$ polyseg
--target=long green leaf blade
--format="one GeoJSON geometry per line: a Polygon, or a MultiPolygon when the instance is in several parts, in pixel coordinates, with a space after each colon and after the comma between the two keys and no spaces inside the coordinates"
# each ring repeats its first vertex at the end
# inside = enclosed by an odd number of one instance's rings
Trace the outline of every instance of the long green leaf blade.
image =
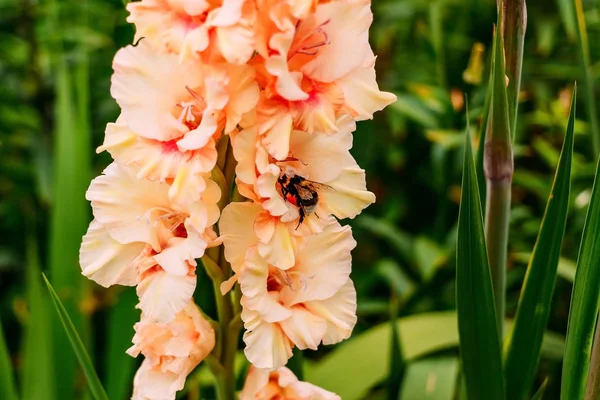
{"type": "Polygon", "coordinates": [[[577,263],[576,272],[570,306],[565,352],[563,365],[561,395],[561,400],[583,399],[586,387],[586,381],[590,363],[590,355],[597,314],[600,306],[600,199],[600,164],[598,164],[582,237],[577,263]]]}
{"type": "Polygon", "coordinates": [[[7,347],[3,332],[2,325],[0,319],[0,398],[8,400],[17,400],[17,394],[12,365],[10,358],[10,354],[7,347]]]}
{"type": "Polygon", "coordinates": [[[44,279],[53,301],[63,327],[87,379],[88,385],[94,399],[99,400],[108,400],[108,397],[96,373],[90,358],[65,308],[47,278],[43,275],[44,279]]]}
{"type": "Polygon", "coordinates": [[[51,318],[47,292],[43,290],[41,279],[41,273],[35,236],[30,232],[27,237],[26,248],[26,270],[27,296],[29,315],[26,326],[23,352],[25,356],[22,372],[21,390],[22,400],[32,400],[45,399],[52,400],[58,398],[55,396],[56,378],[53,367],[52,340],[53,333],[50,328],[53,322],[51,318]]]}
{"type": "Polygon", "coordinates": [[[469,132],[467,129],[463,173],[462,191],[458,222],[456,288],[460,350],[463,370],[466,380],[468,396],[471,399],[503,400],[505,392],[498,332],[495,316],[494,303],[487,251],[486,249],[481,205],[469,132]]]}
{"type": "MultiPolygon", "coordinates": [[[[90,178],[90,157],[89,132],[79,130],[78,112],[75,104],[72,77],[64,60],[57,64],[56,76],[57,88],[55,110],[56,131],[54,183],[54,196],[51,220],[49,260],[49,271],[58,292],[64,300],[64,304],[79,331],[86,337],[85,318],[78,305],[88,284],[81,274],[79,263],[79,245],[89,222],[89,206],[85,199],[85,194],[90,178]]],[[[54,369],[56,377],[57,397],[62,398],[71,398],[75,396],[76,368],[76,359],[70,354],[62,354],[64,348],[69,345],[59,325],[55,324],[53,328],[54,338],[54,369]]]]}
{"type": "Polygon", "coordinates": [[[540,230],[527,271],[519,302],[513,330],[511,335],[507,337],[505,348],[506,352],[504,370],[507,388],[507,397],[514,400],[527,398],[533,381],[540,354],[541,342],[548,319],[562,242],[565,230],[571,185],[571,164],[573,152],[576,88],[573,92],[568,125],[562,151],[540,230]]]}

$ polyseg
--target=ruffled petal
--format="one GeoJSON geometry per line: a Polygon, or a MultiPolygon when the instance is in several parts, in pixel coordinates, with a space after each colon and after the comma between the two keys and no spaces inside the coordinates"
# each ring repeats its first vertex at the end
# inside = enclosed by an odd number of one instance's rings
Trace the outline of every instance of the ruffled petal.
{"type": "Polygon", "coordinates": [[[140,302],[137,307],[141,309],[142,313],[153,321],[164,323],[171,321],[188,303],[192,298],[196,285],[196,278],[195,274],[175,275],[169,273],[161,269],[151,273],[138,284],[137,288],[137,292],[140,302]]]}
{"type": "Polygon", "coordinates": [[[342,172],[334,181],[328,183],[334,190],[323,191],[322,197],[329,211],[338,218],[342,219],[347,218],[353,218],[361,212],[366,207],[375,202],[375,194],[366,190],[365,171],[357,167],[354,168],[345,168],[342,172]]]}
{"type": "Polygon", "coordinates": [[[269,243],[258,242],[258,248],[259,254],[270,264],[285,271],[295,265],[295,257],[296,243],[292,239],[291,235],[286,224],[279,223],[275,225],[273,237],[269,243]]]}
{"type": "MultiPolygon", "coordinates": [[[[259,319],[251,330],[245,325],[247,329],[242,338],[246,344],[244,351],[247,359],[258,368],[262,368],[275,369],[286,364],[289,359],[292,355],[292,346],[289,340],[277,323],[268,323],[259,319]]],[[[255,312],[255,318],[259,315],[255,312]]]]}
{"type": "Polygon", "coordinates": [[[328,299],[308,302],[303,305],[312,313],[321,317],[327,322],[327,330],[323,338],[323,344],[327,345],[334,344],[346,339],[350,336],[357,321],[356,312],[356,291],[354,287],[353,282],[349,279],[335,295],[328,299]]]}
{"type": "Polygon", "coordinates": [[[292,316],[289,318],[280,322],[280,326],[290,340],[301,350],[309,349],[316,350],[326,331],[327,327],[326,321],[320,317],[313,314],[302,307],[297,306],[292,308],[292,316]]]}
{"type": "Polygon", "coordinates": [[[132,264],[135,259],[143,250],[146,245],[144,243],[136,242],[126,244],[122,244],[113,239],[109,234],[105,227],[101,225],[98,221],[94,220],[91,223],[87,232],[83,238],[80,250],[79,259],[83,275],[103,286],[106,287],[116,284],[127,286],[133,286],[136,282],[136,268],[132,264]]]}

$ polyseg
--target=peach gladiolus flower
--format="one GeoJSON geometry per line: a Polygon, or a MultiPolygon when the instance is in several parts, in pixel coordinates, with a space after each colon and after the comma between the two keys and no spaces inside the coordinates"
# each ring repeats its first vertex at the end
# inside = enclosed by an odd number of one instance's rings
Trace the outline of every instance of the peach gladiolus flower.
{"type": "Polygon", "coordinates": [[[136,374],[134,380],[134,387],[133,400],[167,399],[174,399],[177,391],[183,388],[187,375],[213,350],[215,343],[215,334],[211,325],[203,316],[196,305],[190,302],[173,320],[167,323],[157,323],[143,319],[134,326],[136,332],[133,341],[133,346],[126,352],[133,357],[137,357],[141,352],[145,359],[136,374]]]}
{"type": "Polygon", "coordinates": [[[338,120],[339,132],[329,135],[312,135],[306,132],[295,130],[291,133],[288,158],[284,161],[274,160],[260,144],[257,145],[258,133],[256,128],[248,128],[233,136],[233,146],[238,165],[236,169],[238,188],[243,195],[262,205],[263,209],[254,225],[255,235],[261,239],[258,248],[261,255],[270,263],[284,269],[294,264],[294,248],[298,247],[304,236],[320,232],[327,221],[327,216],[333,213],[338,219],[353,218],[375,200],[375,195],[367,190],[364,170],[359,167],[349,151],[352,146],[352,133],[355,124],[347,118],[338,120]],[[319,200],[313,213],[305,217],[299,226],[299,207],[284,199],[278,179],[282,174],[298,175],[324,185],[325,189],[319,191],[319,200]]]}
{"type": "Polygon", "coordinates": [[[180,193],[188,194],[195,201],[194,193],[202,192],[202,174],[210,172],[217,161],[216,141],[223,132],[227,134],[234,130],[244,114],[252,110],[258,100],[259,88],[254,79],[254,71],[251,67],[242,65],[208,65],[192,60],[179,64],[175,55],[158,53],[154,47],[142,40],[137,47],[127,46],[117,53],[113,62],[114,74],[112,78],[111,93],[123,110],[116,124],[109,124],[104,145],[99,150],[108,150],[120,163],[136,167],[140,178],[174,183],[170,197],[186,198],[180,193]]]}
{"type": "MultiPolygon", "coordinates": [[[[312,13],[303,12],[301,18],[297,17],[292,6],[272,5],[276,11],[263,14],[265,28],[260,30],[257,41],[257,50],[265,65],[258,68],[260,84],[265,87],[257,111],[257,122],[262,141],[272,156],[282,161],[287,155],[289,136],[293,128],[313,133],[317,132],[332,133],[337,132],[336,120],[345,113],[357,120],[370,119],[375,111],[380,110],[397,99],[394,94],[379,91],[375,78],[375,58],[368,41],[368,29],[372,21],[370,1],[366,0],[335,1],[317,5],[312,13]]],[[[305,5],[309,2],[298,2],[305,5]]]]}
{"type": "Polygon", "coordinates": [[[248,373],[244,387],[239,396],[239,400],[341,400],[340,396],[311,384],[307,382],[299,381],[297,377],[287,367],[282,367],[275,371],[262,370],[251,366],[248,373]]]}
{"type": "Polygon", "coordinates": [[[209,244],[216,238],[211,226],[218,220],[219,210],[216,204],[220,197],[220,190],[214,182],[207,180],[205,189],[200,200],[192,203],[180,204],[171,202],[168,195],[170,185],[136,178],[134,170],[114,163],[106,168],[102,175],[93,180],[85,198],[91,201],[95,219],[83,239],[80,251],[80,262],[83,274],[103,286],[139,284],[138,293],[141,298],[140,307],[145,315],[157,320],[166,321],[173,318],[187,303],[192,296],[196,284],[195,275],[196,258],[201,257],[209,244]]]}
{"type": "MultiPolygon", "coordinates": [[[[225,256],[231,264],[241,288],[244,326],[247,330],[244,335],[246,357],[258,368],[276,369],[284,365],[292,354],[292,347],[316,349],[319,344],[333,344],[348,338],[356,322],[356,293],[352,282],[349,278],[351,266],[351,251],[356,245],[349,227],[342,227],[331,217],[321,233],[307,237],[303,246],[296,251],[294,265],[285,270],[277,268],[270,264],[260,255],[257,247],[258,238],[252,235],[254,222],[261,209],[259,205],[247,203],[232,203],[225,208],[219,224],[225,247],[225,256]]],[[[222,288],[228,290],[227,283],[222,288]]]]}
{"type": "Polygon", "coordinates": [[[136,32],[135,41],[143,37],[147,38],[165,50],[179,56],[180,60],[202,56],[209,61],[221,58],[232,64],[244,64],[249,60],[254,51],[254,26],[256,18],[256,8],[253,0],[223,0],[219,1],[177,0],[141,0],[143,1],[128,3],[127,8],[130,14],[126,21],[136,24],[136,32]]]}

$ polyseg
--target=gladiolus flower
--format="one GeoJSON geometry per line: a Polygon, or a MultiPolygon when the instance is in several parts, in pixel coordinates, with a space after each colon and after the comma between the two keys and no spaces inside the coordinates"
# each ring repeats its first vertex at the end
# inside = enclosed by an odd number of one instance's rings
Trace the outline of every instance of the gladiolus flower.
{"type": "Polygon", "coordinates": [[[327,221],[327,216],[332,214],[341,219],[354,217],[375,200],[375,195],[367,190],[364,171],[359,167],[349,151],[352,145],[353,122],[343,119],[337,122],[341,129],[333,135],[312,135],[302,131],[293,131],[289,143],[290,150],[287,158],[282,161],[274,160],[258,142],[257,128],[249,128],[233,136],[234,153],[238,161],[236,172],[238,179],[238,188],[243,195],[262,205],[263,209],[254,224],[255,235],[260,238],[259,252],[270,263],[284,269],[294,263],[294,249],[304,236],[320,232],[327,221]],[[319,198],[313,213],[304,217],[300,225],[300,207],[284,197],[278,179],[283,174],[297,175],[321,185],[316,188],[319,198]]]}
{"type": "MultiPolygon", "coordinates": [[[[302,248],[296,250],[294,265],[284,270],[269,264],[259,253],[257,246],[258,238],[248,235],[260,210],[260,206],[247,203],[234,203],[226,207],[221,218],[220,226],[226,250],[225,256],[231,263],[242,291],[242,318],[247,330],[244,335],[246,357],[258,368],[276,369],[284,365],[292,354],[292,347],[316,349],[319,344],[333,344],[348,338],[356,322],[356,293],[352,282],[349,278],[351,266],[351,250],[356,246],[349,227],[341,227],[334,219],[330,219],[321,233],[307,237],[302,248]]],[[[227,283],[222,287],[227,291],[227,283]]]]}
{"type": "Polygon", "coordinates": [[[370,119],[373,113],[392,103],[397,98],[393,94],[379,91],[375,78],[375,58],[368,41],[368,29],[372,21],[369,0],[352,1],[335,1],[317,5],[313,13],[306,14],[301,18],[296,17],[293,7],[280,4],[272,7],[277,11],[268,12],[268,20],[262,22],[267,27],[260,30],[258,51],[264,62],[264,67],[258,68],[260,84],[265,87],[257,111],[257,123],[262,141],[272,156],[279,160],[286,158],[288,151],[287,145],[292,128],[310,132],[337,133],[336,120],[343,115],[350,115],[357,120],[370,119]]]}
{"type": "Polygon", "coordinates": [[[126,352],[136,358],[141,352],[145,358],[134,379],[134,387],[133,400],[167,399],[174,399],[177,391],[183,388],[187,375],[213,350],[215,343],[215,336],[213,328],[208,321],[204,318],[195,304],[189,303],[173,320],[167,323],[159,323],[148,321],[143,318],[135,326],[136,333],[133,339],[134,345],[126,352]]]}
{"type": "Polygon", "coordinates": [[[251,366],[248,373],[244,387],[239,397],[239,400],[342,400],[339,396],[309,383],[300,381],[288,368],[282,367],[275,371],[262,370],[251,366]]]}
{"type": "Polygon", "coordinates": [[[181,205],[171,202],[168,197],[169,185],[136,178],[132,170],[114,163],[108,166],[103,174],[92,181],[86,197],[91,202],[95,218],[83,239],[80,254],[80,262],[83,274],[103,286],[141,284],[137,288],[141,298],[140,306],[144,314],[162,322],[171,319],[189,302],[195,287],[195,259],[201,257],[209,243],[215,239],[211,226],[218,220],[219,211],[216,204],[220,196],[220,190],[214,182],[208,180],[201,199],[195,202],[181,205]]]}
{"type": "Polygon", "coordinates": [[[136,25],[136,33],[135,40],[147,38],[166,51],[176,54],[182,60],[190,58],[197,58],[204,54],[205,59],[211,61],[221,57],[231,64],[244,64],[249,60],[254,51],[254,27],[256,16],[256,9],[253,1],[247,0],[200,1],[196,0],[143,0],[139,2],[133,2],[126,5],[131,15],[126,19],[136,25]]]}

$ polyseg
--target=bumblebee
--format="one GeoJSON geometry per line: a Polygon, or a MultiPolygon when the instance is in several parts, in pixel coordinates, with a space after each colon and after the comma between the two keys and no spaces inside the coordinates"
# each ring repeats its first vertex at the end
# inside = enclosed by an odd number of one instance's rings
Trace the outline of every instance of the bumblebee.
{"type": "Polygon", "coordinates": [[[328,190],[334,190],[331,186],[309,180],[297,174],[294,169],[289,167],[279,175],[278,182],[281,187],[281,193],[285,201],[297,207],[299,211],[299,222],[296,230],[307,216],[311,215],[314,211],[319,201],[319,191],[328,190]]]}

